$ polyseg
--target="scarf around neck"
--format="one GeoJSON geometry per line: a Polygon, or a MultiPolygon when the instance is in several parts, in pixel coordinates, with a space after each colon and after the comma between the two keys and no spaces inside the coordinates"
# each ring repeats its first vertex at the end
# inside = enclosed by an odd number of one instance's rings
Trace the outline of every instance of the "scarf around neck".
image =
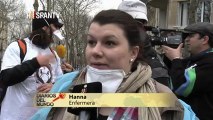
{"type": "MultiPolygon", "coordinates": [[[[132,107],[128,108],[124,108],[124,113],[119,114],[119,108],[114,108],[113,112],[108,116],[108,120],[114,120],[118,117],[116,116],[123,115],[118,118],[126,117],[131,118],[135,118],[138,120],[161,120],[163,119],[168,120],[172,119],[174,120],[178,120],[183,119],[183,109],[182,105],[178,102],[177,101],[175,107],[168,108],[148,107],[144,107],[136,108],[132,107]],[[169,111],[170,112],[166,112],[164,111],[169,111]],[[116,113],[115,114],[115,115],[112,114],[116,113]]],[[[119,93],[150,93],[165,92],[164,85],[164,87],[159,87],[162,89],[159,89],[158,84],[160,83],[155,82],[151,77],[152,71],[151,73],[151,69],[148,65],[138,64],[137,69],[126,77],[124,79],[118,88],[116,92],[119,93]]],[[[48,116],[49,119],[54,120],[58,120],[58,118],[61,120],[65,120],[65,119],[69,118],[69,120],[79,120],[79,117],[73,114],[68,113],[65,107],[63,111],[61,108],[56,108],[52,109],[48,116]]],[[[84,84],[85,82],[85,75],[86,71],[84,69],[74,80],[71,84],[72,84],[70,88],[71,90],[73,86],[79,84],[84,84]]],[[[172,91],[168,88],[167,87],[168,91],[166,91],[167,93],[169,90],[172,94],[172,91]]]]}
{"type": "MultiPolygon", "coordinates": [[[[155,88],[155,86],[152,79],[151,78],[152,72],[150,66],[149,66],[145,64],[139,63],[136,70],[130,74],[126,77],[124,79],[118,88],[116,92],[117,93],[138,93],[136,92],[143,93],[155,93],[157,92],[155,88]]],[[[157,107],[150,108],[144,107],[142,108],[138,108],[138,120],[161,120],[160,113],[157,107]]],[[[80,84],[84,84],[85,82],[85,69],[74,82],[73,84],[75,85],[80,84]]]]}
{"type": "MultiPolygon", "coordinates": [[[[139,63],[136,70],[124,78],[124,79],[118,88],[116,92],[119,93],[150,93],[165,92],[165,90],[161,91],[162,90],[159,91],[158,85],[157,81],[156,84],[152,78],[151,79],[151,74],[152,74],[150,66],[139,63]]],[[[167,108],[164,110],[164,108],[152,107],[128,108],[124,108],[126,109],[125,112],[128,111],[129,111],[127,117],[131,117],[131,115],[134,115],[134,119],[135,117],[139,120],[155,120],[170,119],[179,120],[183,115],[183,109],[180,103],[178,101],[176,106],[172,108],[168,108],[169,111],[171,111],[167,113],[172,115],[168,116],[170,117],[163,115],[165,116],[161,116],[163,110],[164,111],[166,111],[167,108]],[[136,110],[138,114],[132,114],[135,109],[138,109],[136,110]],[[174,110],[177,112],[170,112],[174,110]]],[[[86,83],[85,82],[85,76],[86,72],[84,69],[74,80],[70,89],[71,89],[73,85],[82,84],[86,83]]],[[[116,108],[115,108],[111,114],[109,115],[108,120],[111,117],[112,120],[114,120],[116,119],[116,115],[111,115],[115,113],[120,113],[116,110],[120,110],[116,108]]],[[[78,116],[77,116],[73,114],[69,114],[69,120],[79,120],[78,116]]],[[[64,112],[60,113],[62,117],[61,119],[65,117],[66,109],[64,112]]],[[[59,114],[55,114],[54,119],[55,118],[58,119],[55,116],[59,116],[59,114]]],[[[52,110],[52,114],[54,114],[54,110],[52,110]]],[[[57,111],[61,111],[60,109],[57,111]]],[[[123,115],[120,117],[124,117],[123,115]]]]}
{"type": "Polygon", "coordinates": [[[139,63],[136,70],[130,74],[126,79],[125,77],[122,83],[121,83],[116,92],[119,93],[136,93],[137,90],[139,90],[139,88],[145,84],[148,80],[150,80],[152,72],[150,66],[141,64],[142,63],[139,63]]]}
{"type": "MultiPolygon", "coordinates": [[[[118,89],[117,92],[126,93],[137,93],[135,92],[142,93],[157,93],[155,86],[151,77],[152,73],[150,66],[141,64],[138,64],[137,69],[125,80],[124,78],[124,80],[118,89]]],[[[156,107],[140,107],[142,108],[138,108],[138,120],[161,120],[161,116],[158,108],[156,107]]]]}

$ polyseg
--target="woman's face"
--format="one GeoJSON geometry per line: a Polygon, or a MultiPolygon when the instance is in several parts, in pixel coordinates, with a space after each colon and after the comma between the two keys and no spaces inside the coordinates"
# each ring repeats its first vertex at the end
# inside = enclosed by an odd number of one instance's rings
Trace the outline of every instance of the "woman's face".
{"type": "Polygon", "coordinates": [[[87,37],[86,58],[88,65],[98,69],[123,69],[127,74],[130,70],[132,64],[131,59],[135,60],[138,53],[139,49],[138,47],[129,47],[129,44],[127,39],[124,34],[124,31],[119,27],[115,24],[111,24],[101,25],[95,22],[93,22],[90,27],[89,30],[87,37]]]}

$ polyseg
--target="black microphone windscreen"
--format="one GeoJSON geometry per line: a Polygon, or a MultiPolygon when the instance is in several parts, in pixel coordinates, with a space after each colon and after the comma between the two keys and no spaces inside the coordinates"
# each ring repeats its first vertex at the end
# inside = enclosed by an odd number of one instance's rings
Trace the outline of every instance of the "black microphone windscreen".
{"type": "Polygon", "coordinates": [[[72,93],[82,93],[82,89],[84,89],[86,85],[86,92],[84,93],[102,93],[102,83],[98,82],[91,82],[93,83],[89,83],[83,84],[75,85],[72,90],[72,93]]]}
{"type": "MultiPolygon", "coordinates": [[[[71,92],[74,93],[82,93],[82,89],[84,92],[85,93],[102,93],[102,83],[100,82],[91,82],[93,83],[88,83],[76,85],[72,88],[71,92]]],[[[82,112],[80,111],[87,111],[92,114],[95,115],[97,110],[97,108],[89,107],[91,108],[74,108],[70,107],[66,110],[69,112],[73,114],[78,115],[82,112]]],[[[92,117],[93,119],[93,116],[89,116],[92,117]]]]}

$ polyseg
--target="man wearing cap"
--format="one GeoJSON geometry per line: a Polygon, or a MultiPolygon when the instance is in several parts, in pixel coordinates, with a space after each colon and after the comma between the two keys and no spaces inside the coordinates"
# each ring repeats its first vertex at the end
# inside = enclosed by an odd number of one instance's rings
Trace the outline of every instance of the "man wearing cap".
{"type": "Polygon", "coordinates": [[[213,86],[212,88],[213,82],[212,76],[213,72],[213,25],[209,23],[204,22],[198,23],[190,25],[184,28],[184,32],[183,36],[185,39],[185,46],[187,46],[189,51],[192,55],[188,58],[184,59],[181,58],[181,49],[184,44],[180,44],[178,48],[174,49],[167,46],[163,46],[163,50],[165,51],[165,55],[172,61],[171,73],[171,77],[173,82],[174,90],[177,95],[181,96],[182,99],[191,106],[194,111],[201,120],[212,120],[213,118],[213,86]]]}
{"type": "MultiPolygon", "coordinates": [[[[167,68],[163,62],[160,57],[157,53],[152,47],[150,40],[147,34],[145,35],[147,39],[145,39],[144,44],[144,53],[142,53],[146,60],[148,64],[149,64],[152,69],[152,78],[153,78],[159,82],[169,87],[170,87],[170,82],[167,68]]],[[[148,22],[147,13],[147,9],[146,4],[145,4],[139,0],[123,0],[118,7],[118,9],[125,12],[129,14],[135,19],[139,26],[139,27],[142,31],[145,30],[144,25],[148,22]]]]}
{"type": "MultiPolygon", "coordinates": [[[[7,48],[3,57],[0,76],[1,79],[5,85],[9,86],[7,89],[6,94],[2,102],[1,110],[0,115],[0,120],[27,120],[39,109],[33,106],[33,100],[37,92],[45,93],[49,92],[54,82],[56,77],[63,74],[60,65],[60,60],[56,52],[52,51],[49,46],[53,41],[53,35],[59,38],[63,38],[60,33],[59,29],[61,28],[63,24],[59,23],[57,17],[51,18],[43,17],[37,18],[35,17],[32,21],[32,32],[29,37],[24,39],[26,46],[26,54],[24,57],[23,62],[20,57],[21,51],[17,41],[10,44],[7,48]]],[[[46,11],[41,11],[38,13],[49,13],[46,11]]]]}

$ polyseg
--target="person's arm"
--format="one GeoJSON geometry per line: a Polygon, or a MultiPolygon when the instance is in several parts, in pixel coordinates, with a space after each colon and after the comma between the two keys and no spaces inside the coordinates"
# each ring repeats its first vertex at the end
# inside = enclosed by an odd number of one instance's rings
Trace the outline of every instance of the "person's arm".
{"type": "Polygon", "coordinates": [[[186,96],[200,94],[212,93],[213,89],[211,86],[213,83],[212,79],[213,63],[212,64],[213,58],[210,56],[197,63],[191,64],[188,68],[184,69],[180,65],[178,68],[177,60],[173,62],[172,71],[172,75],[171,73],[172,80],[174,83],[175,93],[181,96],[188,97],[186,96]],[[207,61],[211,61],[212,62],[207,62],[207,61]],[[182,68],[182,70],[180,69],[182,68]],[[202,62],[204,63],[201,63],[202,62]]]}
{"type": "Polygon", "coordinates": [[[1,71],[0,76],[3,83],[10,86],[18,83],[23,81],[29,76],[34,73],[34,71],[40,67],[36,58],[34,58],[31,60],[26,61],[22,63],[21,64],[20,54],[20,50],[17,42],[12,42],[7,48],[5,52],[2,60],[1,71]]]}
{"type": "Polygon", "coordinates": [[[170,60],[171,60],[171,64],[170,71],[169,71],[172,81],[173,89],[178,95],[182,95],[183,97],[183,94],[179,92],[176,91],[179,91],[180,86],[185,85],[183,84],[187,81],[186,80],[184,75],[186,66],[185,62],[183,62],[181,55],[181,51],[183,44],[180,44],[176,49],[166,46],[163,45],[162,47],[164,52],[165,52],[166,57],[170,60]]]}
{"type": "Polygon", "coordinates": [[[209,53],[207,57],[203,57],[202,61],[198,61],[199,65],[197,64],[192,64],[189,66],[187,66],[187,60],[185,61],[181,60],[181,55],[180,53],[182,45],[178,45],[180,46],[176,49],[171,48],[167,46],[163,46],[163,51],[164,49],[165,54],[172,62],[172,66],[170,72],[171,73],[170,75],[172,79],[174,90],[176,94],[182,96],[186,97],[190,95],[202,94],[205,93],[210,92],[210,94],[213,90],[212,87],[208,86],[213,84],[213,82],[211,78],[213,69],[213,62],[212,64],[213,59],[211,55],[209,53]]]}
{"type": "Polygon", "coordinates": [[[28,77],[32,75],[40,66],[36,58],[34,58],[31,60],[26,61],[19,65],[14,66],[14,67],[2,70],[0,74],[1,80],[3,80],[4,83],[9,86],[19,83],[23,81],[28,77]]]}
{"type": "Polygon", "coordinates": [[[19,83],[23,81],[28,77],[33,74],[36,70],[42,66],[47,66],[52,59],[54,59],[54,56],[52,55],[39,55],[36,57],[21,63],[20,54],[20,50],[18,46],[17,42],[12,42],[7,48],[4,54],[2,61],[2,63],[0,77],[4,84],[8,85],[9,86],[19,83]]]}
{"type": "MultiPolygon", "coordinates": [[[[171,65],[172,63],[171,67],[170,72],[169,70],[172,81],[173,89],[175,91],[182,85],[186,82],[184,74],[185,68],[185,66],[182,59],[177,58],[173,60],[172,59],[171,65]]],[[[180,95],[179,93],[178,95],[180,95]]]]}

